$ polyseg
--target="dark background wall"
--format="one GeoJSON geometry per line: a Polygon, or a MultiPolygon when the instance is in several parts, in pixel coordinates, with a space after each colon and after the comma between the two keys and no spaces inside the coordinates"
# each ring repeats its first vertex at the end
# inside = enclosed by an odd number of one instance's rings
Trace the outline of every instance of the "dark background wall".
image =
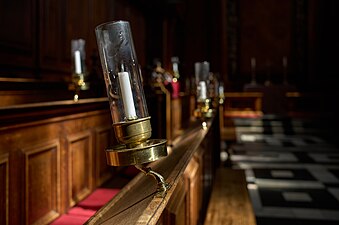
{"type": "Polygon", "coordinates": [[[339,48],[339,34],[336,24],[338,20],[339,2],[334,0],[289,0],[285,1],[271,0],[165,0],[160,1],[152,0],[57,0],[37,0],[23,1],[0,0],[0,87],[5,89],[4,78],[8,84],[8,78],[28,78],[37,81],[69,82],[71,71],[70,45],[71,39],[82,38],[86,39],[87,67],[97,76],[101,77],[94,33],[94,28],[100,23],[112,20],[126,20],[130,21],[139,62],[147,77],[154,58],[160,58],[165,68],[170,68],[170,58],[175,55],[179,57],[182,77],[191,77],[194,72],[193,62],[206,60],[211,62],[211,70],[218,73],[227,85],[228,90],[241,90],[243,84],[250,81],[250,57],[256,57],[258,78],[264,80],[269,71],[273,79],[279,81],[282,75],[282,57],[288,57],[288,79],[300,89],[306,91],[336,89],[339,73],[337,63],[339,48]]]}

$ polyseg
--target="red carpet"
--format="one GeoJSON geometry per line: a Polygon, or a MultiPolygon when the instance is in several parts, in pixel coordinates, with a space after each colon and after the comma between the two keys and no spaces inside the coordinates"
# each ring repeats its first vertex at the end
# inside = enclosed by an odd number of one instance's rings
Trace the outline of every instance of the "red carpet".
{"type": "Polygon", "coordinates": [[[52,221],[51,225],[81,225],[85,223],[90,217],[91,216],[85,217],[87,216],[79,216],[64,214],[53,222],[52,221]]]}
{"type": "Polygon", "coordinates": [[[88,209],[97,210],[104,206],[107,202],[113,198],[120,190],[121,189],[114,189],[102,188],[98,188],[85,199],[81,201],[76,205],[79,207],[83,207],[81,208],[88,209]]]}
{"type": "Polygon", "coordinates": [[[121,189],[119,189],[98,188],[86,198],[80,202],[74,207],[69,210],[68,213],[63,215],[51,223],[51,225],[81,225],[85,223],[88,219],[96,213],[96,211],[102,207],[117,194],[120,190],[121,189]]]}
{"type": "Polygon", "coordinates": [[[67,214],[69,215],[78,216],[90,217],[94,215],[97,212],[94,210],[90,209],[86,209],[79,207],[74,207],[70,209],[67,214]]]}

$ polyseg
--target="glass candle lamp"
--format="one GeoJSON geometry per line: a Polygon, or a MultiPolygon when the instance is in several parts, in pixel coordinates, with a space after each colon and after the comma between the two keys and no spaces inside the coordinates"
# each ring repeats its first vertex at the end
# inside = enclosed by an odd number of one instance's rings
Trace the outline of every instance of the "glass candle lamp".
{"type": "Polygon", "coordinates": [[[80,91],[83,90],[88,90],[89,88],[89,84],[87,81],[87,76],[85,60],[86,55],[85,52],[85,40],[81,39],[73,39],[71,42],[71,52],[73,69],[72,78],[72,90],[73,88],[75,92],[74,95],[74,101],[78,101],[79,99],[80,91]]]}
{"type": "Polygon", "coordinates": [[[141,81],[141,76],[133,44],[129,23],[124,21],[119,21],[100,25],[96,29],[96,33],[102,67],[103,69],[107,92],[111,109],[113,124],[149,117],[148,113],[145,98],[141,81]]]}
{"type": "Polygon", "coordinates": [[[125,21],[115,21],[102,24],[96,27],[95,31],[96,35],[100,58],[108,97],[115,135],[119,143],[111,148],[106,150],[106,155],[108,164],[114,166],[136,165],[137,168],[149,175],[155,176],[161,180],[155,173],[148,168],[141,167],[141,164],[151,162],[167,155],[166,140],[162,139],[150,139],[152,130],[145,97],[141,80],[141,74],[135,51],[131,32],[129,22],[125,21]]]}
{"type": "Polygon", "coordinates": [[[197,108],[193,114],[197,117],[208,118],[213,116],[214,112],[214,111],[211,107],[212,102],[211,101],[210,97],[208,96],[207,87],[209,83],[208,79],[210,70],[210,66],[209,62],[205,61],[203,62],[196,62],[195,65],[195,73],[197,88],[197,108]]]}

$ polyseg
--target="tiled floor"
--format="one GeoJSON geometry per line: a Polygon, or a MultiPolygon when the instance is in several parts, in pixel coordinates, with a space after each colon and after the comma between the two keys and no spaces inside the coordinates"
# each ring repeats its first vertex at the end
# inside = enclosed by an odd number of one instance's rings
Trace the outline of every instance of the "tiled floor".
{"type": "Polygon", "coordinates": [[[258,225],[275,224],[319,224],[323,225],[330,224],[339,224],[339,148],[324,139],[326,136],[322,130],[306,121],[298,120],[269,118],[264,120],[256,119],[235,119],[237,142],[231,145],[227,146],[233,168],[245,168],[249,192],[257,219],[258,225]]]}

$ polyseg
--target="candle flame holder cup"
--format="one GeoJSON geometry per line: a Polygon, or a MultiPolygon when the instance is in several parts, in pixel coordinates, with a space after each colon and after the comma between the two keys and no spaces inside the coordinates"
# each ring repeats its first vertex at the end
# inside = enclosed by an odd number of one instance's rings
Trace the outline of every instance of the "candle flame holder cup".
{"type": "Polygon", "coordinates": [[[149,116],[141,79],[141,74],[135,51],[131,32],[129,22],[125,21],[114,21],[98,25],[95,30],[99,52],[101,63],[103,70],[106,87],[113,124],[113,129],[118,143],[113,147],[106,149],[106,155],[107,163],[112,166],[122,166],[133,165],[147,175],[154,177],[158,184],[158,196],[164,196],[168,190],[169,186],[161,175],[142,165],[159,159],[167,155],[166,139],[151,139],[152,129],[149,116]]]}

